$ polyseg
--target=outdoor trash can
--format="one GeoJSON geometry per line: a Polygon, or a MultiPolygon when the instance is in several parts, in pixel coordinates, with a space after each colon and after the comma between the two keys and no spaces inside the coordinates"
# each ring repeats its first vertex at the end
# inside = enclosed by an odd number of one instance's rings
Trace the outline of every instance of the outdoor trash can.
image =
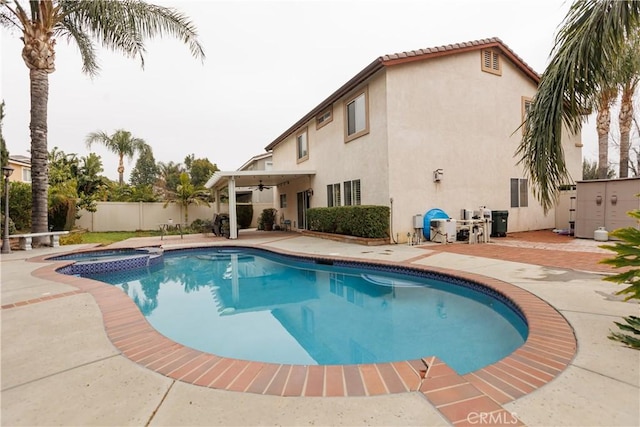
{"type": "Polygon", "coordinates": [[[508,211],[492,211],[491,237],[506,237],[507,232],[508,216],[508,211]]]}

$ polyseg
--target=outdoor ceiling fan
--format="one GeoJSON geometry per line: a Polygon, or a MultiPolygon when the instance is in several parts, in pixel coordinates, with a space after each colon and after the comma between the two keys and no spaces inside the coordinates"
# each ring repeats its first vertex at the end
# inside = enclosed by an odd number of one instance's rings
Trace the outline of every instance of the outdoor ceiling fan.
{"type": "Polygon", "coordinates": [[[271,187],[272,186],[267,186],[262,183],[262,181],[261,179],[257,187],[253,188],[259,190],[259,191],[263,191],[265,189],[270,189],[271,187]]]}

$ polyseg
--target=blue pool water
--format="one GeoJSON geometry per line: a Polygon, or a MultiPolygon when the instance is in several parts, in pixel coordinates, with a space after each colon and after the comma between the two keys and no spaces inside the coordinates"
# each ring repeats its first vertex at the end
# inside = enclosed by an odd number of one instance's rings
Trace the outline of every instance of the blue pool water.
{"type": "Polygon", "coordinates": [[[88,276],[118,286],[132,298],[155,329],[171,339],[192,348],[226,357],[276,363],[311,365],[378,363],[437,356],[462,375],[502,359],[523,344],[527,335],[527,326],[520,314],[504,298],[491,296],[492,291],[454,279],[406,269],[400,274],[372,265],[342,263],[289,257],[255,249],[210,248],[206,249],[164,252],[164,263],[146,268],[88,276]]]}

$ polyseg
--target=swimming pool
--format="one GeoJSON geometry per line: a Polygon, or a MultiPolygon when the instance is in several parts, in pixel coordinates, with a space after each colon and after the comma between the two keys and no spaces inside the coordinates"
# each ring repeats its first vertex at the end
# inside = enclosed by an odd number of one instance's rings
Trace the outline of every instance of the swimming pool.
{"type": "Polygon", "coordinates": [[[287,256],[250,248],[218,248],[165,252],[163,265],[116,274],[103,274],[89,276],[121,288],[134,300],[149,322],[161,333],[175,341],[196,349],[226,357],[267,362],[312,365],[375,363],[413,359],[436,355],[460,373],[473,371],[503,358],[522,345],[527,335],[527,327],[522,315],[510,301],[496,292],[476,283],[405,267],[381,266],[368,263],[287,256]]]}

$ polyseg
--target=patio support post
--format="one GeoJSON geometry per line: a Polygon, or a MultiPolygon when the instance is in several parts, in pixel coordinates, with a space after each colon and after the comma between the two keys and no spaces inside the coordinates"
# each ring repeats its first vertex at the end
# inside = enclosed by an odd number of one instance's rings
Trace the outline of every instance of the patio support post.
{"type": "Polygon", "coordinates": [[[236,198],[235,177],[230,177],[228,182],[229,200],[229,206],[230,232],[229,239],[238,239],[237,226],[236,198]]]}

